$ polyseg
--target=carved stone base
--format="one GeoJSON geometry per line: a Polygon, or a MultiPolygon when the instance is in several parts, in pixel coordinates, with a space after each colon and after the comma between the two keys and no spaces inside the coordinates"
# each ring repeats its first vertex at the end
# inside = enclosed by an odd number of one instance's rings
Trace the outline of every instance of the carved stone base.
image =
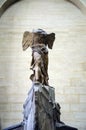
{"type": "Polygon", "coordinates": [[[14,126],[4,129],[5,130],[77,130],[77,129],[66,125],[62,122],[60,120],[60,105],[57,103],[55,103],[55,95],[54,88],[52,87],[43,85],[39,83],[33,83],[32,87],[28,94],[28,96],[23,106],[24,107],[23,116],[24,114],[23,118],[23,122],[18,125],[14,126]]]}
{"type": "Polygon", "coordinates": [[[60,105],[57,103],[55,103],[55,91],[53,87],[43,85],[39,83],[34,83],[29,93],[28,92],[28,97],[24,105],[24,130],[77,130],[77,129],[66,125],[62,122],[60,120],[60,105]]]}
{"type": "Polygon", "coordinates": [[[54,92],[54,88],[48,86],[44,86],[41,84],[33,84],[33,85],[29,93],[28,92],[28,97],[24,105],[24,121],[25,125],[24,126],[24,130],[54,130],[53,114],[53,105],[55,101],[54,92]]]}

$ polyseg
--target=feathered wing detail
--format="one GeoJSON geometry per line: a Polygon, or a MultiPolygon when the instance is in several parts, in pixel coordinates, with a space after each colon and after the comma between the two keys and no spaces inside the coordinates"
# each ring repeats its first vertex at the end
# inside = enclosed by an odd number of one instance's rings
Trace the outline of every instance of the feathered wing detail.
{"type": "Polygon", "coordinates": [[[33,37],[32,39],[32,33],[31,33],[27,31],[25,31],[23,35],[22,45],[23,49],[24,50],[25,50],[30,46],[32,45],[32,41],[33,37]]]}
{"type": "Polygon", "coordinates": [[[55,33],[51,33],[47,35],[47,41],[46,41],[49,48],[52,49],[55,38],[55,33]]]}

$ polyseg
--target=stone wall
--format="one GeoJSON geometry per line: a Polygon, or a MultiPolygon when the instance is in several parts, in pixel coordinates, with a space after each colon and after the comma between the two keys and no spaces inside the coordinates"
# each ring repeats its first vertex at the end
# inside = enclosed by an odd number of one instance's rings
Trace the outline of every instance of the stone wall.
{"type": "MultiPolygon", "coordinates": [[[[20,0],[0,0],[0,16],[2,16],[2,15],[7,8],[16,2],[20,0]]],[[[71,2],[77,6],[85,15],[86,13],[86,1],[84,0],[66,0],[70,2],[71,2]]]]}
{"type": "Polygon", "coordinates": [[[49,81],[51,86],[55,87],[56,99],[61,105],[61,120],[68,124],[76,127],[80,130],[86,130],[86,16],[84,16],[78,8],[72,4],[66,1],[62,0],[23,0],[16,3],[7,10],[0,19],[0,119],[2,128],[8,127],[9,125],[13,125],[22,121],[22,114],[23,108],[22,106],[25,100],[27,93],[30,88],[32,83],[29,79],[29,76],[32,72],[29,70],[31,58],[31,50],[30,48],[24,52],[23,52],[21,43],[22,41],[23,32],[27,30],[32,31],[33,27],[34,29],[41,28],[45,30],[49,33],[54,32],[56,33],[56,38],[53,49],[49,51],[49,77],[50,77],[49,81]]]}

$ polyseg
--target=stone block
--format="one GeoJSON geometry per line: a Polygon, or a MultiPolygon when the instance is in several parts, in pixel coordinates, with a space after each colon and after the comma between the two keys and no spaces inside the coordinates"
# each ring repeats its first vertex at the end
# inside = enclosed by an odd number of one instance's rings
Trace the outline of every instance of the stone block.
{"type": "Polygon", "coordinates": [[[76,87],[72,87],[68,86],[70,87],[64,87],[64,92],[65,94],[69,94],[72,95],[72,94],[76,95],[80,94],[78,95],[86,94],[86,87],[82,87],[84,88],[77,86],[79,87],[74,86],[76,87]]]}
{"type": "MultiPolygon", "coordinates": [[[[74,112],[79,112],[77,113],[82,112],[86,112],[86,104],[84,102],[80,104],[79,103],[77,104],[72,104],[74,103],[70,104],[70,110],[74,112]]],[[[85,99],[84,98],[84,100],[85,100],[85,99]]]]}
{"type": "Polygon", "coordinates": [[[44,86],[41,84],[33,84],[33,86],[28,94],[28,97],[24,105],[24,125],[25,123],[24,128],[24,130],[35,130],[33,129],[38,130],[46,130],[44,129],[49,130],[54,130],[53,114],[53,104],[55,101],[55,99],[54,88],[53,88],[49,86],[44,86]]]}
{"type": "Polygon", "coordinates": [[[80,103],[86,103],[86,95],[80,95],[80,103]]]}

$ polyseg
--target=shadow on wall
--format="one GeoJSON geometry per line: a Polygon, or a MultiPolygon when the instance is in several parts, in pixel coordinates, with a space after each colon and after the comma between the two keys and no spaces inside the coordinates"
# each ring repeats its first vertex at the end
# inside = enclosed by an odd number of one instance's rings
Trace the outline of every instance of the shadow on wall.
{"type": "Polygon", "coordinates": [[[4,12],[7,8],[13,4],[18,1],[21,1],[19,0],[4,0],[6,1],[1,0],[0,5],[0,18],[4,12]],[[3,1],[3,2],[2,3],[2,1],[3,1]]]}

